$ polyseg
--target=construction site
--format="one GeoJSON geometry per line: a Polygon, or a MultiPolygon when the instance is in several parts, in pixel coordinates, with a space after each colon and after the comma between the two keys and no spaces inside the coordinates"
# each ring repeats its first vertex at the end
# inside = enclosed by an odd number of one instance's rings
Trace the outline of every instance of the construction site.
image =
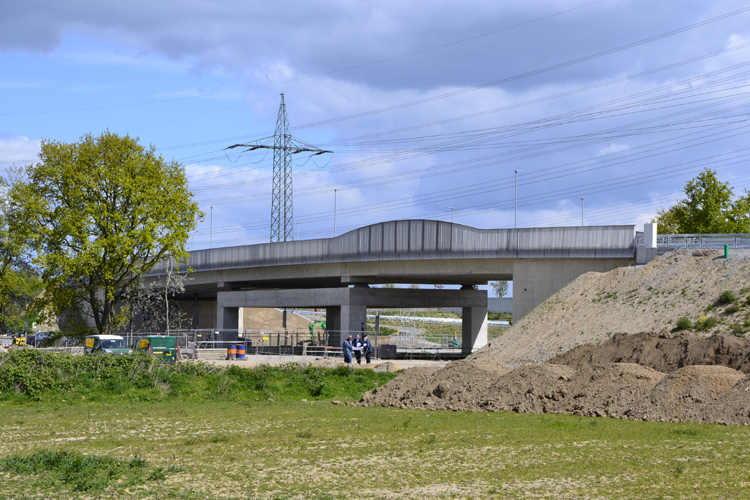
{"type": "Polygon", "coordinates": [[[573,281],[467,359],[453,362],[442,368],[412,367],[385,386],[365,394],[358,405],[470,411],[509,411],[529,413],[565,413],[590,416],[662,421],[688,421],[750,425],[750,341],[745,337],[750,328],[750,250],[736,250],[725,257],[719,250],[679,250],[668,252],[643,266],[625,267],[604,273],[588,273],[573,281]]]}

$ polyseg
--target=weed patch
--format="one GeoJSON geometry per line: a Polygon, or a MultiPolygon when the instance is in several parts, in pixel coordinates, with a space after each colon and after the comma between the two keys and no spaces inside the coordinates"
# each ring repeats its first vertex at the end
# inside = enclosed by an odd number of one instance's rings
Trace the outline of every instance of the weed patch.
{"type": "Polygon", "coordinates": [[[21,476],[40,476],[43,484],[53,486],[57,483],[62,483],[74,491],[100,491],[115,483],[124,487],[142,484],[147,481],[157,481],[165,479],[168,472],[175,472],[159,468],[148,471],[146,461],[137,456],[129,461],[122,460],[108,456],[86,455],[79,452],[40,450],[28,455],[14,454],[0,461],[0,469],[21,476]]]}

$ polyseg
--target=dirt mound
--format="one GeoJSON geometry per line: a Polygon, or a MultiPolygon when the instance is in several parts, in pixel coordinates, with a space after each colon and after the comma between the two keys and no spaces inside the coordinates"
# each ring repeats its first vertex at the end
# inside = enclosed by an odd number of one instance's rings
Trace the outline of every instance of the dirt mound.
{"type": "MultiPolygon", "coordinates": [[[[249,328],[253,330],[283,330],[283,310],[272,308],[249,308],[249,313],[246,313],[247,318],[245,324],[250,324],[249,328]]],[[[287,331],[301,331],[308,332],[311,321],[300,315],[287,311],[287,331]]],[[[323,330],[318,326],[315,331],[319,333],[323,330]]]]}
{"type": "Polygon", "coordinates": [[[750,376],[745,376],[728,391],[705,408],[700,417],[695,419],[696,421],[720,423],[730,425],[750,425],[750,376]]]}
{"type": "Polygon", "coordinates": [[[468,360],[452,362],[443,369],[421,367],[408,369],[401,375],[382,387],[365,394],[360,403],[367,406],[398,406],[406,408],[451,409],[454,410],[472,410],[477,408],[479,400],[487,389],[505,373],[510,370],[496,365],[468,360]]]}
{"type": "Polygon", "coordinates": [[[622,411],[622,415],[631,419],[669,421],[702,420],[702,416],[715,400],[723,396],[740,380],[744,377],[743,373],[724,366],[686,366],[675,371],[666,376],[651,390],[622,411]]]}
{"type": "Polygon", "coordinates": [[[512,411],[530,413],[539,413],[556,412],[556,402],[560,402],[567,395],[566,383],[575,374],[575,370],[567,366],[546,364],[530,364],[518,368],[509,372],[489,388],[480,406],[484,409],[489,410],[512,411]]]}
{"type": "Polygon", "coordinates": [[[748,296],[750,251],[731,249],[729,259],[723,259],[721,252],[714,250],[678,250],[658,257],[647,265],[620,268],[604,273],[591,272],[581,276],[556,293],[498,337],[476,355],[490,358],[498,364],[514,367],[531,362],[542,362],[579,345],[602,343],[608,340],[615,332],[634,333],[674,328],[679,317],[687,317],[691,322],[706,324],[705,319],[713,317],[717,322],[715,326],[694,332],[702,336],[721,333],[730,334],[748,329],[745,325],[750,310],[743,299],[748,296]],[[731,291],[739,299],[737,312],[716,302],[723,291],[731,291]]]}
{"type": "Polygon", "coordinates": [[[578,370],[567,386],[568,396],[565,400],[564,405],[560,408],[561,412],[587,416],[613,417],[618,415],[625,406],[652,390],[665,375],[660,372],[647,367],[629,363],[608,363],[584,367],[578,370]]]}
{"type": "Polygon", "coordinates": [[[750,340],[727,335],[715,335],[704,339],[688,333],[672,334],[665,330],[659,333],[652,332],[636,334],[617,334],[609,341],[600,346],[588,345],[580,346],[549,360],[550,363],[567,365],[577,368],[593,364],[608,363],[635,363],[649,367],[664,373],[670,373],[684,366],[699,365],[717,365],[729,367],[750,374],[750,340]]]}
{"type": "Polygon", "coordinates": [[[359,404],[410,408],[482,411],[512,411],[528,413],[566,413],[580,415],[662,421],[695,421],[750,425],[750,377],[721,363],[744,366],[746,347],[744,339],[718,337],[706,339],[681,335],[645,333],[636,335],[619,335],[601,346],[579,349],[543,364],[527,364],[512,370],[485,360],[468,359],[451,363],[444,368],[417,368],[408,370],[384,386],[364,395],[359,404]],[[716,364],[682,366],[695,361],[707,361],[716,364]],[[662,367],[667,374],[652,367],[662,367]]]}

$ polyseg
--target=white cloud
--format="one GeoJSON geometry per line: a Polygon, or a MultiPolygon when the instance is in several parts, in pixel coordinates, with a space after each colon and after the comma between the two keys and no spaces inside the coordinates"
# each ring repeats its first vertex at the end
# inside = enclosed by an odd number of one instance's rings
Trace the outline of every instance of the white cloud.
{"type": "Polygon", "coordinates": [[[631,148],[629,145],[625,144],[612,143],[604,147],[598,149],[595,156],[603,156],[617,153],[630,150],[631,148]]]}

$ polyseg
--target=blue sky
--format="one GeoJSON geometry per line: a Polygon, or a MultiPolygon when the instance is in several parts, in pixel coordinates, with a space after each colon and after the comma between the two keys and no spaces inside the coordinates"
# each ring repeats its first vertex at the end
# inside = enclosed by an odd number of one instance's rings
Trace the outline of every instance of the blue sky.
{"type": "Polygon", "coordinates": [[[106,130],[133,135],[186,166],[192,189],[206,216],[190,243],[196,248],[208,248],[213,205],[213,247],[269,241],[271,155],[226,153],[222,148],[273,133],[280,93],[284,91],[293,135],[334,152],[331,156],[296,160],[294,211],[302,239],[333,236],[334,188],[337,192],[337,232],[380,221],[407,218],[449,219],[454,206],[455,221],[482,228],[513,227],[513,170],[519,170],[519,227],[580,225],[581,195],[585,198],[585,224],[642,224],[677,197],[685,183],[708,165],[740,192],[750,183],[746,157],[750,40],[750,13],[741,1],[700,1],[582,0],[431,2],[212,2],[206,1],[58,2],[40,0],[0,4],[0,166],[33,162],[41,140],[73,142],[86,133],[106,130]]]}

